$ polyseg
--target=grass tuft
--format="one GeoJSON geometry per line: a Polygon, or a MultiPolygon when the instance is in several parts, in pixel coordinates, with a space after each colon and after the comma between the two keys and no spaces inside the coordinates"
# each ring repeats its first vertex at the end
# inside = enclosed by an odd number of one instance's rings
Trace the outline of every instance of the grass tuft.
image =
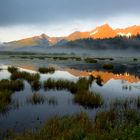
{"type": "Polygon", "coordinates": [[[114,69],[114,65],[112,64],[104,64],[103,67],[105,69],[110,70],[114,69]]]}
{"type": "Polygon", "coordinates": [[[55,72],[55,68],[51,67],[46,68],[44,67],[40,67],[38,70],[39,72],[43,74],[48,73],[54,74],[53,73],[55,72]]]}
{"type": "Polygon", "coordinates": [[[38,81],[40,79],[40,75],[38,73],[34,74],[31,74],[27,72],[14,72],[13,74],[12,72],[11,79],[11,80],[15,80],[20,79],[26,80],[30,83],[36,81],[38,81]]]}
{"type": "Polygon", "coordinates": [[[103,100],[101,96],[98,94],[88,91],[82,91],[77,93],[76,93],[74,97],[74,102],[78,103],[86,108],[95,108],[99,107],[103,104],[103,100]]]}
{"type": "Polygon", "coordinates": [[[19,80],[16,81],[12,80],[11,81],[6,79],[4,79],[0,81],[0,90],[9,90],[13,92],[18,91],[20,91],[24,89],[24,85],[23,81],[19,80]]]}
{"type": "Polygon", "coordinates": [[[12,73],[10,74],[17,72],[18,70],[18,68],[11,66],[13,67],[8,67],[8,72],[12,73]]]}
{"type": "Polygon", "coordinates": [[[41,95],[38,93],[34,93],[31,97],[27,98],[27,102],[33,104],[33,105],[42,104],[45,102],[45,97],[41,95]]]}

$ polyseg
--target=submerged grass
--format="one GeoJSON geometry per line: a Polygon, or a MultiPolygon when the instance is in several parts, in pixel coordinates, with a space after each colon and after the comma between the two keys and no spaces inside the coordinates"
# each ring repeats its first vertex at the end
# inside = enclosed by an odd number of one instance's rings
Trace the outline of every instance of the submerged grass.
{"type": "Polygon", "coordinates": [[[13,92],[23,90],[24,89],[24,85],[23,81],[19,80],[16,81],[12,80],[8,80],[4,79],[0,81],[0,90],[9,90],[13,92]]]}
{"type": "Polygon", "coordinates": [[[86,58],[84,59],[86,63],[97,63],[98,61],[96,59],[92,58],[86,58]]]}
{"type": "Polygon", "coordinates": [[[55,72],[55,68],[51,67],[46,68],[44,67],[40,67],[38,70],[39,72],[43,74],[48,73],[54,74],[53,73],[55,72]]]}
{"type": "Polygon", "coordinates": [[[47,97],[46,99],[48,104],[51,105],[57,105],[58,103],[57,99],[54,97],[47,97]]]}
{"type": "Polygon", "coordinates": [[[105,69],[110,70],[114,69],[114,65],[112,64],[104,64],[103,67],[105,69]]]}
{"type": "Polygon", "coordinates": [[[18,71],[18,68],[11,66],[10,68],[9,66],[7,70],[9,71],[7,72],[14,73],[18,71]]]}
{"type": "Polygon", "coordinates": [[[17,92],[15,91],[20,91],[24,89],[24,85],[23,81],[18,81],[20,80],[15,81],[11,81],[6,79],[4,79],[0,81],[0,113],[5,113],[9,106],[11,102],[11,97],[12,93],[17,92]]]}
{"type": "Polygon", "coordinates": [[[11,96],[12,92],[7,90],[4,90],[0,91],[0,113],[2,112],[6,112],[4,111],[7,110],[8,107],[11,102],[11,96]]]}
{"type": "Polygon", "coordinates": [[[102,111],[104,112],[99,112],[94,119],[90,119],[85,112],[77,115],[60,117],[55,117],[49,120],[45,123],[44,124],[42,128],[34,132],[35,131],[27,131],[22,134],[12,134],[7,136],[6,140],[12,139],[13,140],[26,140],[24,139],[31,140],[82,140],[139,140],[140,138],[140,134],[139,136],[140,131],[140,127],[139,122],[140,124],[140,119],[139,115],[137,115],[136,111],[131,109],[127,110],[124,110],[120,116],[119,112],[116,110],[114,110],[110,109],[112,110],[102,111]]]}
{"type": "Polygon", "coordinates": [[[78,78],[80,79],[76,82],[65,80],[61,79],[57,80],[50,79],[50,78],[46,81],[44,83],[44,89],[55,89],[59,90],[66,89],[75,94],[77,91],[88,90],[92,83],[94,79],[94,78],[95,77],[91,76],[88,78],[82,77],[84,78],[78,78]]]}
{"type": "Polygon", "coordinates": [[[86,91],[82,91],[77,93],[76,94],[74,97],[74,102],[75,102],[85,107],[86,108],[95,108],[99,107],[103,104],[103,100],[101,96],[98,94],[92,92],[86,91]]]}
{"type": "Polygon", "coordinates": [[[138,97],[137,100],[137,107],[140,108],[140,97],[138,97]]]}
{"type": "Polygon", "coordinates": [[[95,78],[93,76],[89,76],[89,78],[84,78],[86,77],[78,78],[80,79],[76,82],[65,80],[56,80],[48,79],[48,80],[44,82],[44,89],[46,90],[51,89],[55,89],[60,90],[65,89],[69,91],[75,95],[74,97],[74,101],[87,108],[87,107],[90,108],[99,107],[103,104],[103,100],[100,95],[94,93],[89,91],[89,87],[90,87],[92,83],[95,78]]]}
{"type": "Polygon", "coordinates": [[[34,81],[31,83],[31,87],[33,91],[37,91],[41,89],[42,85],[41,87],[41,82],[39,81],[34,81]]]}
{"type": "Polygon", "coordinates": [[[28,81],[30,83],[36,81],[38,81],[40,79],[40,75],[38,73],[34,74],[33,74],[26,72],[21,72],[17,71],[17,72],[12,73],[11,78],[11,80],[23,79],[28,81]]]}
{"type": "Polygon", "coordinates": [[[45,102],[45,97],[38,93],[34,93],[32,96],[27,98],[27,102],[33,104],[33,105],[42,104],[45,102]]]}
{"type": "Polygon", "coordinates": [[[45,90],[50,89],[55,89],[59,90],[66,89],[70,89],[71,86],[75,84],[75,83],[70,81],[61,79],[59,80],[54,80],[49,78],[48,80],[44,82],[44,88],[45,90]]]}

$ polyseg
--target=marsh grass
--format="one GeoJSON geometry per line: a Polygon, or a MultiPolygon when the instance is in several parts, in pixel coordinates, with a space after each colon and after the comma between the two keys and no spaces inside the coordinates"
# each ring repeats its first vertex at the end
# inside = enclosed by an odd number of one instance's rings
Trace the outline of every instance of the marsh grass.
{"type": "Polygon", "coordinates": [[[11,102],[11,96],[12,92],[7,90],[4,90],[0,91],[0,113],[5,112],[8,108],[8,107],[11,102]]]}
{"type": "Polygon", "coordinates": [[[111,101],[110,105],[112,108],[116,108],[120,110],[121,108],[125,109],[134,108],[139,110],[140,106],[140,97],[139,96],[137,97],[130,97],[132,98],[128,97],[130,98],[120,99],[116,99],[111,101]]]}
{"type": "Polygon", "coordinates": [[[95,129],[98,130],[108,130],[113,127],[114,127],[116,122],[115,122],[117,118],[117,112],[114,110],[112,109],[108,111],[104,111],[97,114],[95,118],[95,129]]]}
{"type": "Polygon", "coordinates": [[[31,140],[83,140],[93,129],[92,122],[85,113],[81,113],[81,114],[73,116],[65,116],[61,118],[56,116],[45,123],[42,129],[41,129],[35,133],[32,132],[34,131],[28,131],[21,135],[16,134],[9,137],[7,138],[14,140],[18,139],[19,140],[26,140],[24,139],[31,140]]]}
{"type": "Polygon", "coordinates": [[[85,107],[86,108],[94,108],[101,107],[102,104],[103,106],[103,101],[102,97],[98,94],[88,91],[82,91],[80,92],[79,90],[79,92],[75,94],[74,98],[74,102],[79,104],[85,107]]]}
{"type": "Polygon", "coordinates": [[[57,99],[54,97],[47,97],[46,99],[48,104],[51,105],[57,105],[58,103],[57,99]]]}
{"type": "Polygon", "coordinates": [[[69,91],[75,95],[74,97],[74,101],[87,108],[87,107],[90,108],[99,107],[103,104],[103,100],[100,95],[94,93],[89,91],[89,87],[90,87],[92,83],[95,79],[93,76],[89,76],[89,78],[84,78],[86,77],[78,78],[80,79],[76,82],[65,80],[59,79],[61,80],[56,80],[48,79],[48,80],[44,82],[44,88],[45,90],[52,89],[62,90],[65,89],[69,91]]]}
{"type": "Polygon", "coordinates": [[[46,100],[44,96],[38,93],[34,93],[33,95],[27,98],[27,103],[30,103],[34,105],[43,104],[45,101],[46,100]]]}
{"type": "Polygon", "coordinates": [[[103,131],[107,131],[109,132],[116,127],[124,126],[122,127],[127,128],[128,128],[134,125],[137,125],[139,122],[139,116],[138,112],[134,109],[129,108],[125,109],[121,108],[120,110],[113,108],[115,109],[109,109],[111,110],[101,112],[96,115],[95,120],[95,129],[98,130],[103,131]]]}
{"type": "Polygon", "coordinates": [[[17,72],[12,73],[11,78],[10,76],[11,80],[13,80],[22,79],[28,81],[30,83],[36,81],[38,81],[40,79],[40,75],[38,73],[34,74],[33,74],[26,72],[21,72],[17,71],[17,72]]]}
{"type": "Polygon", "coordinates": [[[9,71],[11,74],[17,72],[18,70],[18,68],[11,66],[13,67],[8,67],[7,71],[8,69],[8,73],[9,71]]]}
{"type": "Polygon", "coordinates": [[[137,106],[139,110],[140,107],[140,96],[139,96],[136,101],[137,101],[137,106]]]}
{"type": "Polygon", "coordinates": [[[18,91],[20,91],[24,89],[24,85],[23,81],[19,80],[16,81],[12,80],[8,80],[4,79],[0,81],[0,90],[9,90],[13,92],[18,91]]]}
{"type": "Polygon", "coordinates": [[[48,73],[54,74],[53,73],[55,72],[55,68],[51,67],[46,68],[44,67],[40,67],[38,70],[39,72],[43,74],[48,73]]]}
{"type": "Polygon", "coordinates": [[[60,140],[116,140],[114,139],[123,140],[139,140],[140,138],[139,131],[140,133],[140,127],[139,125],[140,121],[136,114],[135,110],[124,110],[123,114],[124,118],[120,119],[122,118],[116,110],[108,110],[101,112],[98,113],[94,119],[89,118],[86,113],[81,113],[77,115],[60,117],[55,117],[50,119],[45,123],[44,124],[42,128],[36,131],[26,131],[22,134],[14,134],[8,135],[7,139],[6,140],[12,139],[13,140],[26,140],[24,139],[31,140],[60,140]]]}
{"type": "Polygon", "coordinates": [[[58,57],[51,57],[55,60],[70,60],[81,61],[82,60],[81,57],[64,57],[60,56],[62,57],[56,56],[58,57]]]}
{"type": "Polygon", "coordinates": [[[50,78],[46,81],[44,83],[44,88],[45,90],[50,89],[55,89],[59,90],[66,89],[75,94],[77,91],[88,90],[92,83],[94,79],[94,78],[95,77],[91,76],[88,78],[84,78],[86,77],[78,78],[80,79],[76,82],[65,80],[61,79],[57,80],[50,79],[50,78]]]}
{"type": "Polygon", "coordinates": [[[105,69],[110,70],[114,69],[114,65],[112,64],[104,64],[103,67],[105,69]]]}
{"type": "Polygon", "coordinates": [[[41,82],[39,81],[35,81],[31,82],[31,87],[33,91],[37,91],[40,90],[42,86],[41,87],[41,82]]]}
{"type": "Polygon", "coordinates": [[[69,82],[71,81],[61,79],[57,80],[54,80],[49,78],[48,80],[44,82],[44,88],[45,90],[50,89],[55,89],[60,90],[65,89],[69,89],[72,84],[74,84],[74,82],[69,82]]]}
{"type": "Polygon", "coordinates": [[[97,63],[98,61],[96,59],[92,58],[86,58],[84,59],[86,63],[97,63]]]}

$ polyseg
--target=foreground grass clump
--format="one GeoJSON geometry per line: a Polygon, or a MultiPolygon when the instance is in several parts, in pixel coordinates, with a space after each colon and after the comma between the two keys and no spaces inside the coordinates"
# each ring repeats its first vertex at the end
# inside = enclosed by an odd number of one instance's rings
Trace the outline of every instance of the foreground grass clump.
{"type": "Polygon", "coordinates": [[[41,89],[41,82],[39,81],[33,81],[31,84],[31,86],[32,90],[37,91],[41,89]]]}
{"type": "Polygon", "coordinates": [[[22,134],[14,134],[8,135],[6,139],[9,140],[9,139],[16,140],[68,140],[139,140],[140,138],[140,127],[139,122],[140,124],[140,118],[138,114],[139,113],[134,110],[129,108],[130,109],[124,110],[120,113],[118,110],[114,109],[109,110],[101,112],[100,112],[96,115],[95,119],[91,119],[84,113],[77,115],[61,117],[55,117],[47,121],[42,128],[36,131],[27,131],[22,134]]]}
{"type": "Polygon", "coordinates": [[[55,72],[55,68],[51,67],[46,68],[44,67],[40,67],[38,70],[39,72],[43,74],[48,73],[54,74],[53,73],[55,72]]]}
{"type": "Polygon", "coordinates": [[[66,116],[61,118],[57,117],[55,117],[51,119],[44,124],[43,128],[35,133],[34,133],[31,131],[29,131],[25,133],[22,135],[14,135],[9,138],[9,139],[16,140],[16,139],[21,140],[25,139],[34,140],[82,140],[93,130],[92,121],[88,118],[86,114],[82,113],[81,114],[73,116],[66,116]]]}
{"type": "Polygon", "coordinates": [[[69,87],[75,83],[67,80],[59,79],[61,80],[54,80],[49,78],[48,80],[44,82],[44,89],[58,89],[56,90],[68,89],[71,88],[69,87]]]}
{"type": "Polygon", "coordinates": [[[54,80],[49,78],[48,80],[44,82],[44,88],[45,90],[50,89],[55,89],[59,90],[66,89],[75,94],[77,91],[88,90],[90,85],[91,85],[93,81],[95,78],[92,76],[88,77],[90,78],[78,78],[80,79],[76,82],[65,80],[62,79],[58,80],[54,80]]]}
{"type": "Polygon", "coordinates": [[[140,108],[140,97],[138,97],[137,100],[137,107],[140,108]]]}
{"type": "Polygon", "coordinates": [[[104,63],[103,68],[109,70],[114,69],[114,65],[112,64],[105,64],[104,63]]]}
{"type": "Polygon", "coordinates": [[[103,100],[101,96],[98,94],[92,92],[86,91],[82,91],[77,93],[76,94],[74,98],[74,102],[78,103],[85,107],[86,108],[95,108],[99,107],[103,104],[103,100]]]}
{"type": "Polygon", "coordinates": [[[60,90],[65,89],[69,91],[74,94],[75,94],[74,100],[75,102],[80,104],[85,107],[91,107],[89,108],[97,107],[101,106],[103,102],[103,101],[100,95],[94,94],[91,92],[89,92],[89,87],[90,87],[92,83],[95,78],[93,76],[89,76],[89,78],[84,78],[86,77],[78,78],[80,79],[76,82],[65,80],[58,80],[48,79],[48,80],[44,82],[44,89],[46,90],[51,89],[55,89],[60,90]]]}
{"type": "Polygon", "coordinates": [[[11,78],[11,80],[23,79],[28,81],[30,83],[36,81],[38,81],[40,79],[40,75],[38,73],[34,74],[33,74],[26,72],[21,72],[17,71],[17,72],[12,73],[11,78]]]}
{"type": "Polygon", "coordinates": [[[0,83],[0,90],[9,90],[13,92],[18,91],[20,91],[24,89],[24,85],[23,81],[18,80],[16,81],[12,80],[8,80],[4,79],[5,80],[1,80],[0,83]]]}
{"type": "Polygon", "coordinates": [[[96,62],[98,61],[93,58],[86,58],[84,59],[86,63],[98,63],[96,62]]]}
{"type": "Polygon", "coordinates": [[[8,107],[11,102],[11,96],[12,92],[7,90],[2,90],[4,91],[0,91],[0,112],[4,112],[8,107]]]}
{"type": "Polygon", "coordinates": [[[54,97],[47,97],[46,99],[48,104],[51,105],[57,105],[58,103],[57,99],[54,97]]]}
{"type": "Polygon", "coordinates": [[[18,68],[11,66],[13,67],[8,67],[8,72],[13,73],[18,71],[18,68]]]}
{"type": "Polygon", "coordinates": [[[31,97],[27,98],[27,102],[28,102],[34,105],[41,104],[43,104],[45,101],[45,97],[38,93],[34,93],[31,97]]]}
{"type": "Polygon", "coordinates": [[[114,127],[116,122],[115,122],[117,118],[117,114],[115,110],[111,109],[111,110],[98,113],[95,118],[95,128],[98,130],[107,130],[113,127],[114,127]]]}

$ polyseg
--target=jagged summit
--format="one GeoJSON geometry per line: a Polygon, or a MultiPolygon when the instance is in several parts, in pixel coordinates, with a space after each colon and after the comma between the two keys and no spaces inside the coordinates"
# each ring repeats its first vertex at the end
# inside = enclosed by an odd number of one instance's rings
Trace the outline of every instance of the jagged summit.
{"type": "Polygon", "coordinates": [[[67,36],[63,37],[50,37],[47,35],[43,33],[41,35],[28,38],[22,39],[20,40],[7,43],[5,44],[8,44],[12,46],[17,48],[21,46],[35,46],[43,44],[45,46],[46,43],[46,46],[51,45],[49,46],[54,45],[61,41],[65,40],[66,41],[73,41],[79,39],[90,38],[97,39],[112,38],[119,35],[120,36],[125,36],[129,37],[135,35],[140,34],[140,26],[138,26],[136,25],[125,28],[120,28],[114,29],[108,24],[104,24],[102,25],[97,27],[90,31],[84,32],[76,31],[67,36]]]}

